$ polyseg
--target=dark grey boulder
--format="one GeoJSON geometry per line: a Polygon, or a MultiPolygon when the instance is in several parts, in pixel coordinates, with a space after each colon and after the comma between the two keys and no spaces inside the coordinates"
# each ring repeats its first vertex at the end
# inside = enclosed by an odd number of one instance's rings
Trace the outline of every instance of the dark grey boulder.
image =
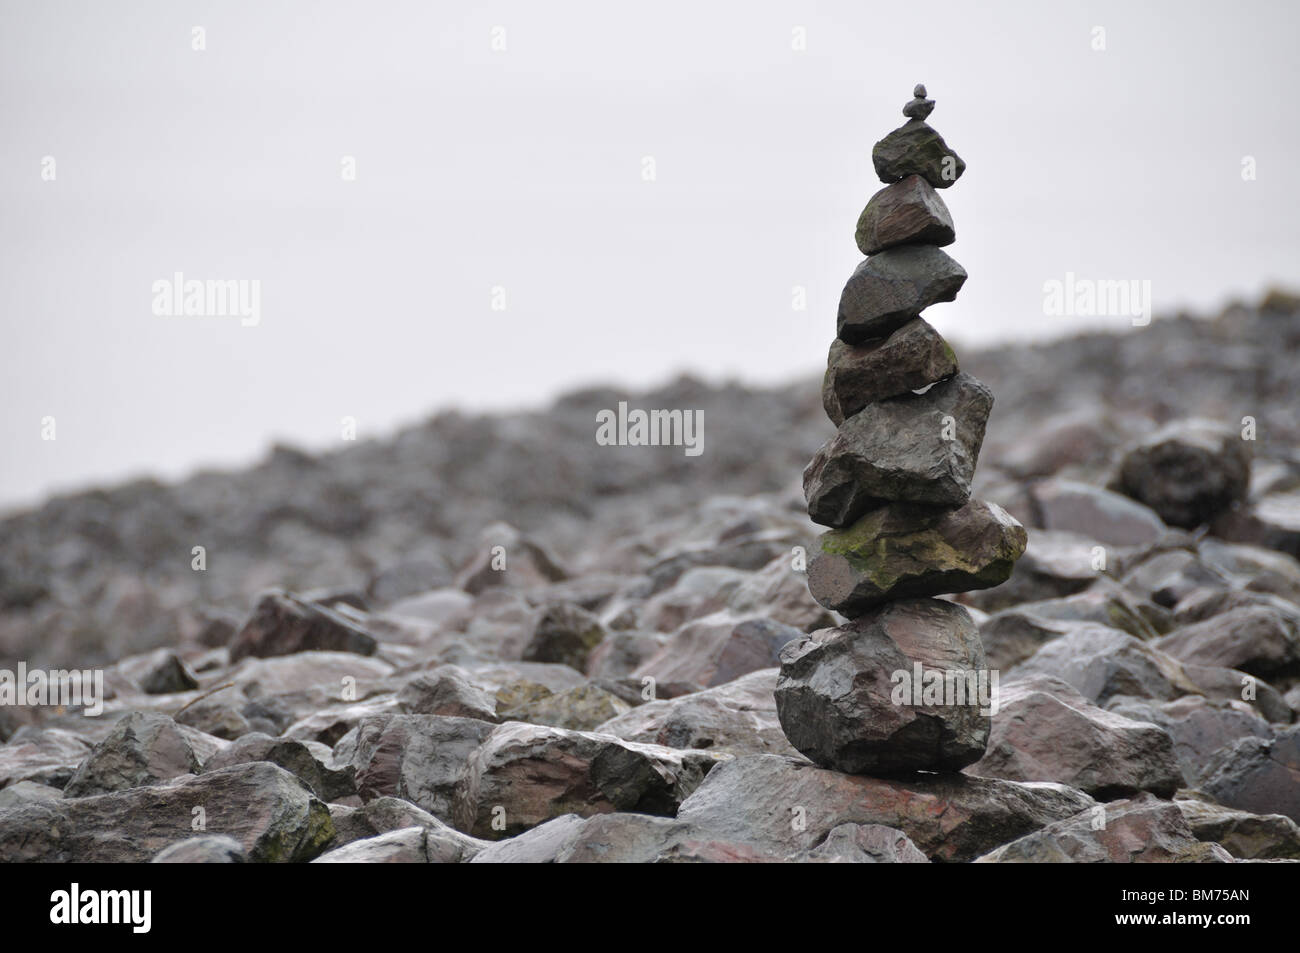
{"type": "Polygon", "coordinates": [[[869,200],[858,221],[855,236],[857,244],[862,253],[869,256],[895,246],[910,244],[945,246],[955,241],[955,231],[950,213],[941,198],[922,176],[912,175],[879,191],[869,200]]]}
{"type": "Polygon", "coordinates": [[[836,435],[819,450],[803,473],[803,487],[812,521],[836,528],[848,526],[873,507],[888,501],[925,503],[956,507],[967,501],[993,398],[987,387],[968,374],[962,373],[935,385],[921,395],[908,394],[871,405],[844,421],[836,435]]]}
{"type": "Polygon", "coordinates": [[[805,636],[785,647],[775,694],[781,725],[792,745],[817,764],[853,774],[897,775],[920,770],[952,772],[981,759],[989,737],[992,686],[975,625],[966,609],[947,601],[918,599],[889,602],[846,625],[805,636]],[[939,691],[933,695],[926,691],[937,677],[939,691]]]}
{"type": "Polygon", "coordinates": [[[950,187],[965,172],[966,164],[947,145],[939,133],[923,121],[923,117],[912,119],[875,144],[872,154],[875,171],[882,182],[891,183],[913,174],[920,175],[932,186],[939,189],[950,187]]]}
{"type": "Polygon", "coordinates": [[[354,795],[356,791],[353,768],[349,766],[336,769],[318,759],[307,745],[300,741],[288,738],[275,738],[259,732],[253,732],[244,735],[211,758],[205,765],[205,770],[214,770],[232,765],[263,761],[275,764],[292,773],[307,785],[318,797],[327,802],[354,795]]]}
{"type": "MultiPolygon", "coordinates": [[[[429,715],[382,715],[364,718],[357,727],[349,762],[354,767],[358,793],[364,802],[383,796],[393,796],[407,800],[445,822],[450,822],[457,785],[465,773],[469,757],[496,726],[483,720],[429,715]]],[[[348,743],[346,738],[339,742],[339,750],[348,743]]]]}
{"type": "Polygon", "coordinates": [[[939,248],[928,245],[910,245],[893,248],[870,257],[859,264],[843,289],[838,310],[838,336],[847,343],[853,344],[888,335],[931,305],[954,300],[967,277],[966,270],[939,248]]]}
{"type": "Polygon", "coordinates": [[[147,694],[171,694],[193,690],[199,687],[198,681],[174,652],[163,652],[152,667],[142,674],[139,687],[147,694]]]}
{"type": "Polygon", "coordinates": [[[531,639],[525,648],[522,656],[525,661],[565,664],[580,672],[585,672],[589,655],[609,634],[596,615],[574,604],[556,603],[546,608],[537,622],[531,639]]]}
{"type": "Polygon", "coordinates": [[[918,318],[908,322],[884,339],[851,346],[836,338],[830,347],[827,370],[823,378],[822,399],[827,415],[837,426],[872,403],[918,390],[956,374],[959,368],[956,354],[948,343],[923,319],[918,318]]]}
{"type": "Polygon", "coordinates": [[[1222,749],[1210,758],[1203,772],[1199,788],[1223,805],[1256,813],[1278,813],[1300,823],[1300,725],[1294,725],[1278,733],[1273,739],[1250,737],[1241,738],[1222,749]]]}
{"type": "Polygon", "coordinates": [[[1148,506],[1171,526],[1193,528],[1212,521],[1234,503],[1245,499],[1249,485],[1251,456],[1248,443],[1236,429],[1208,420],[1188,419],[1174,422],[1162,428],[1125,452],[1112,483],[1114,488],[1148,506]]]}
{"type": "Polygon", "coordinates": [[[167,846],[194,836],[200,818],[207,834],[226,834],[238,842],[252,862],[296,862],[312,859],[335,834],[328,810],[294,775],[271,763],[257,762],[109,794],[31,805],[0,813],[0,855],[10,861],[47,862],[148,862],[167,846]]]}
{"type": "Polygon", "coordinates": [[[261,596],[253,612],[232,639],[230,645],[230,659],[232,663],[249,656],[262,658],[288,655],[311,650],[324,650],[369,655],[374,653],[378,644],[375,638],[355,621],[336,609],[316,604],[282,590],[272,590],[261,596]]]}
{"type": "Polygon", "coordinates": [[[495,723],[499,721],[496,711],[497,699],[481,686],[475,684],[467,672],[458,666],[444,665],[431,671],[414,676],[398,691],[397,702],[402,711],[409,714],[424,714],[474,718],[495,723]]]}
{"type": "Polygon", "coordinates": [[[1215,752],[1239,738],[1248,737],[1271,739],[1274,734],[1268,722],[1244,701],[1212,700],[1198,694],[1191,694],[1164,703],[1128,697],[1117,698],[1108,703],[1107,710],[1131,719],[1158,725],[1170,735],[1179,764],[1189,787],[1196,787],[1202,779],[1202,774],[1215,752]]]}
{"type": "Polygon", "coordinates": [[[456,828],[481,838],[495,839],[516,834],[552,818],[571,813],[584,816],[618,810],[672,816],[680,803],[726,755],[627,742],[612,736],[509,721],[496,729],[471,756],[457,791],[452,820],[456,828]]]}

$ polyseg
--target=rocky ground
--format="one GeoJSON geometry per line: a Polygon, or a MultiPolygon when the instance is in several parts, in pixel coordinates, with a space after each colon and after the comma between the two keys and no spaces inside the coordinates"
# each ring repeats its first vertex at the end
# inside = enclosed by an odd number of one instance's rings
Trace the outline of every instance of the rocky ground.
{"type": "Polygon", "coordinates": [[[1300,300],[1277,292],[1209,319],[1176,316],[1127,333],[959,354],[996,395],[974,494],[1004,507],[1029,529],[1028,550],[1005,585],[963,595],[1002,690],[985,756],[959,773],[866,777],[816,767],[792,748],[780,726],[773,697],[780,651],[793,638],[843,621],[811,599],[799,557],[817,537],[799,486],[804,464],[833,433],[815,378],[770,391],[684,380],[642,395],[598,387],[569,395],[545,411],[500,417],[445,413],[396,436],[317,456],[280,446],[257,468],[64,496],[0,522],[0,668],[104,668],[108,701],[100,718],[51,707],[0,707],[0,860],[507,861],[1247,861],[1300,860],[1300,416],[1300,300]],[[1124,452],[1164,424],[1202,417],[1253,435],[1248,500],[1212,514],[1180,512],[1180,493],[1215,467],[1128,474],[1150,490],[1149,506],[1122,495],[1124,452]],[[702,409],[705,452],[596,445],[596,413],[623,400],[633,407],[702,409]]]}

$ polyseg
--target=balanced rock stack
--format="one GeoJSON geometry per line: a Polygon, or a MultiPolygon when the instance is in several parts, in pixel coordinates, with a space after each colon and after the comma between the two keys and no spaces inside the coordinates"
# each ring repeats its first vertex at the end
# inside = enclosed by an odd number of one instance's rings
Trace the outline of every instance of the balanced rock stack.
{"type": "Polygon", "coordinates": [[[958,769],[981,758],[988,740],[991,679],[976,626],[965,608],[933,596],[996,586],[1008,578],[1027,541],[1024,528],[997,505],[971,499],[971,485],[993,398],[981,381],[960,371],[954,350],[919,314],[931,304],[954,300],[967,275],[941,248],[956,239],[951,216],[936,190],[952,186],[966,167],[925,119],[935,107],[920,84],[903,110],[909,121],[874,145],[874,169],[887,186],[871,197],[857,224],[856,240],[866,257],[847,282],[839,306],[837,339],[831,344],[822,401],[838,432],[816,455],[802,475],[809,515],[829,528],[808,568],[808,583],[815,600],[852,621],[799,638],[785,647],[775,696],[782,728],[794,747],[821,765],[852,773],[888,774],[958,769]]]}

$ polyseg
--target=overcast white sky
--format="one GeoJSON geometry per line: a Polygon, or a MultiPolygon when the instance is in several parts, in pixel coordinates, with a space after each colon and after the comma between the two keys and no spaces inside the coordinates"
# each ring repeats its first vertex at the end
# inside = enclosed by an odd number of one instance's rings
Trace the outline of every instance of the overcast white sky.
{"type": "Polygon", "coordinates": [[[1233,294],[1254,298],[1270,283],[1300,284],[1297,3],[1118,3],[610,2],[78,2],[2,0],[0,11],[0,377],[4,382],[0,506],[39,500],[47,492],[140,475],[181,476],[200,465],[248,463],[277,438],[314,448],[337,445],[341,416],[356,416],[362,437],[388,433],[437,409],[533,406],[581,383],[655,384],[680,371],[777,383],[823,367],[842,284],[859,260],[853,224],[876,182],[870,146],[898,124],[913,83],[924,82],[938,105],[930,120],[969,166],[945,196],[959,235],[950,252],[971,275],[958,300],[926,313],[958,345],[1057,335],[1075,326],[1123,326],[1124,319],[1072,321],[1043,315],[1043,283],[1071,271],[1082,277],[1151,280],[1155,308],[1215,309],[1233,294]],[[262,319],[156,317],[150,286],[178,270],[191,278],[260,280],[262,319]],[[807,311],[792,310],[792,287],[807,287],[807,311]],[[356,181],[340,176],[342,156],[356,157],[356,181]],[[1255,157],[1257,180],[1242,181],[1242,157],[1255,157]],[[57,440],[40,439],[45,416],[55,416],[57,440]],[[642,180],[644,156],[655,158],[656,181],[642,180]],[[505,288],[505,311],[492,310],[493,287],[505,288]],[[192,50],[193,27],[205,29],[206,50],[192,50]],[[1096,26],[1105,29],[1105,51],[1093,50],[1096,26]],[[58,177],[41,179],[47,155],[58,177]]]}

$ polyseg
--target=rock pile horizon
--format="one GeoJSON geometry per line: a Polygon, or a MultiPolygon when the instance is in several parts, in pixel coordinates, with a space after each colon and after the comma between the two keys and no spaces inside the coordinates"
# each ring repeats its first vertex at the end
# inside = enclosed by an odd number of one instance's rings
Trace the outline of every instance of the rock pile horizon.
{"type": "Polygon", "coordinates": [[[820,765],[851,773],[890,775],[918,771],[955,771],[982,758],[990,734],[987,663],[976,625],[962,606],[933,597],[997,586],[1008,579],[1028,540],[1024,528],[1000,506],[971,498],[972,483],[994,396],[983,383],[961,370],[954,349],[920,315],[930,305],[954,300],[968,275],[943,249],[957,237],[951,215],[937,190],[953,186],[967,166],[925,121],[935,107],[921,84],[902,110],[908,121],[874,145],[874,170],[886,186],[871,197],[857,222],[856,243],[865,256],[843,289],[822,392],[824,409],[838,429],[804,470],[803,485],[810,519],[828,528],[808,569],[808,589],[819,604],[848,618],[849,624],[804,635],[783,649],[776,698],[781,725],[792,746],[820,765]],[[919,675],[926,686],[904,685],[919,675]]]}

